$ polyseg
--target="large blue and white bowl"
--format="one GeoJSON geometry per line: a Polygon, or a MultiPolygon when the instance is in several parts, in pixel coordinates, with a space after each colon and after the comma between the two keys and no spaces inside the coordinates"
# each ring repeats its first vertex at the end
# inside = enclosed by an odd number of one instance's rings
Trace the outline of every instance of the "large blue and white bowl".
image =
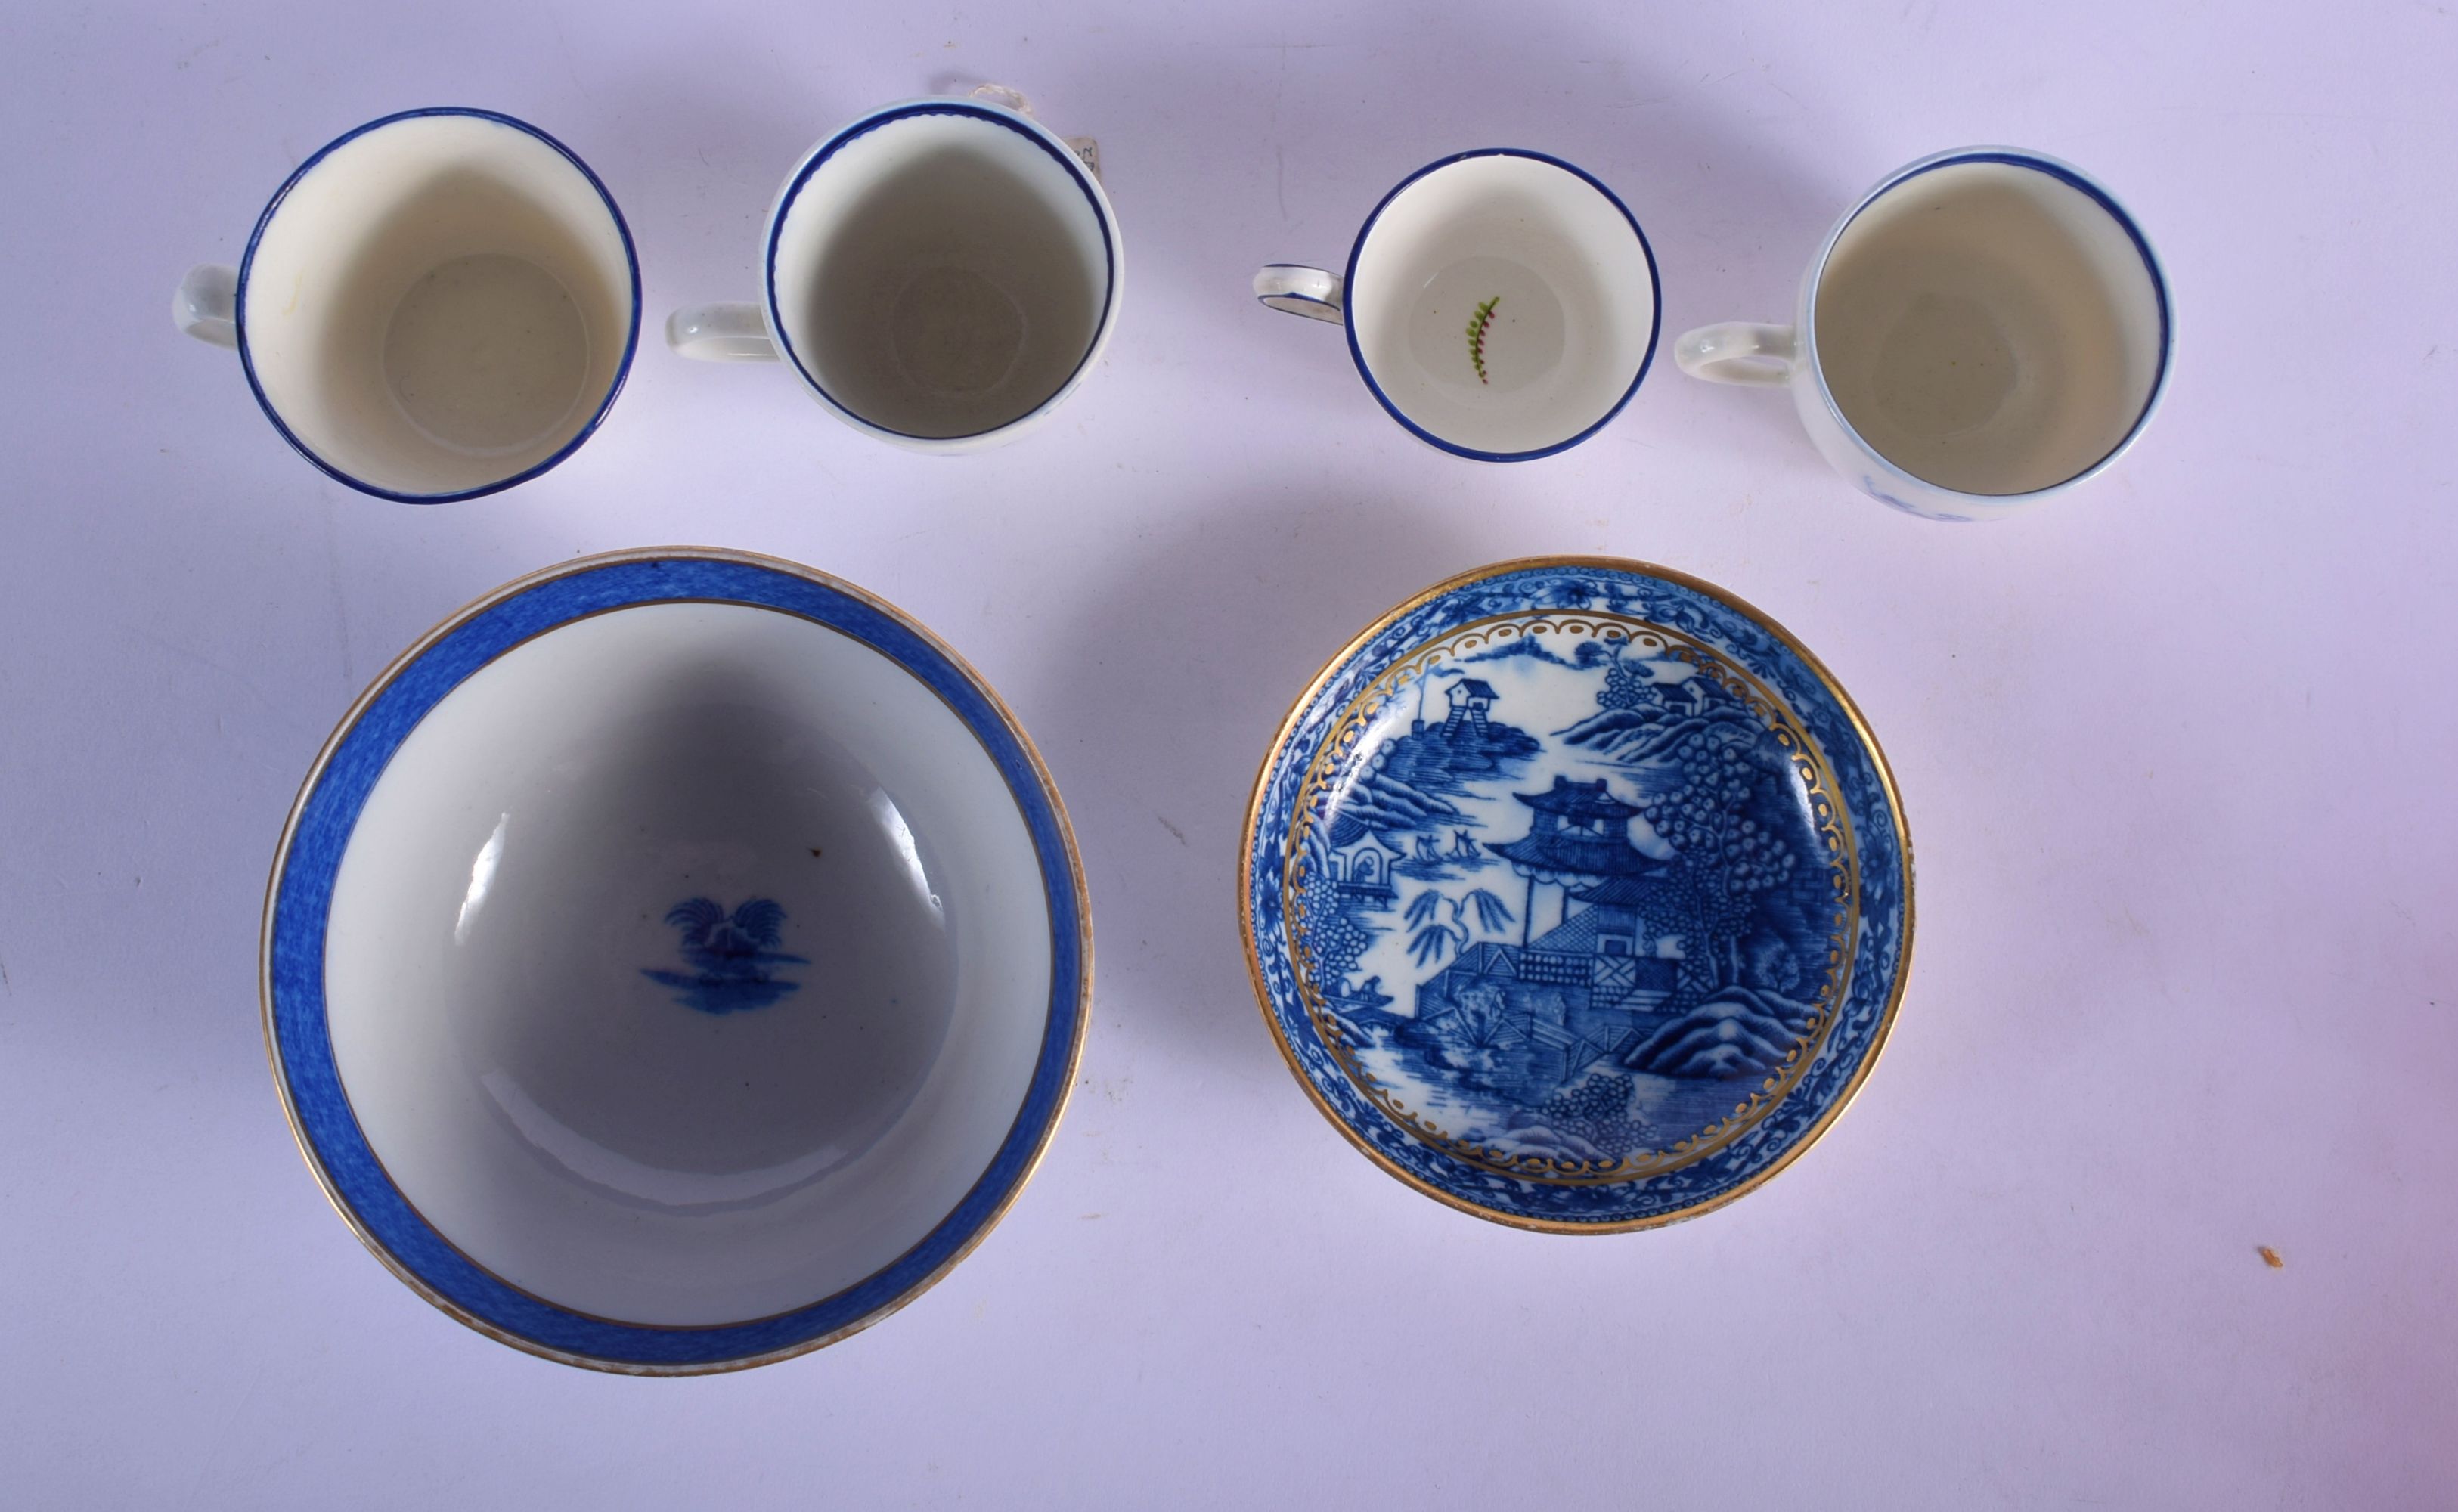
{"type": "Polygon", "coordinates": [[[1504,563],[1440,583],[1382,617],[1335,657],[1300,698],[1266,756],[1250,809],[1239,879],[1241,922],[1262,1012],[1305,1091],[1351,1142],[1389,1173],[1445,1203],[1505,1224],[1555,1232],[1614,1232],[1677,1221],[1735,1199],[1789,1164],[1833,1122],[1865,1079],[1890,1027],[1908,972],[1912,915],[1909,840],[1884,755],[1840,685],[1795,639],[1744,604],[1699,581],[1633,561],[1561,557],[1504,563]]]}
{"type": "Polygon", "coordinates": [[[309,1166],[353,1231],[411,1288],[454,1317],[506,1343],[570,1363],[637,1373],[696,1373],[761,1363],[834,1341],[900,1307],[966,1255],[1013,1199],[1049,1141],[1071,1085],[1090,1005],[1091,937],[1082,873],[1057,794],[1024,733],[984,681],[919,624],[859,589],[787,562],[707,549],[655,549],[581,560],[510,585],[455,615],[405,654],[360,700],[317,760],[284,831],[270,885],[262,957],[265,1022],[278,1085],[309,1166]]]}

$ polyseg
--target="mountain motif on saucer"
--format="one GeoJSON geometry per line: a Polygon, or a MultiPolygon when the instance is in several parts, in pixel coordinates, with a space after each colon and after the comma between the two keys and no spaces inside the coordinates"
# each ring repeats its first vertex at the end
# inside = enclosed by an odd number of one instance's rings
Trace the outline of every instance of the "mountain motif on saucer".
{"type": "Polygon", "coordinates": [[[1301,698],[1267,755],[1249,811],[1239,899],[1250,964],[1265,1017],[1303,1087],[1350,1140],[1390,1173],[1450,1205],[1515,1227],[1605,1232],[1676,1221],[1735,1199],[1790,1162],[1832,1123],[1864,1079],[1889,1029],[1908,967],[1912,912],[1908,837],[1883,754],[1841,687],[1794,639],[1747,606],[1698,581],[1632,561],[1551,557],[1486,568],[1436,586],[1385,615],[1340,653],[1301,698]]]}

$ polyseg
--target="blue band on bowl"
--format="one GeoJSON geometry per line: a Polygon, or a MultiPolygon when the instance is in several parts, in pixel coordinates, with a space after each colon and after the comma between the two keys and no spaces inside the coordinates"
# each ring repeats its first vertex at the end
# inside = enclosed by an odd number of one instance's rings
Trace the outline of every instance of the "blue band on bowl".
{"type": "Polygon", "coordinates": [[[446,1309],[543,1352],[618,1365],[685,1368],[745,1362],[828,1338],[894,1308],[935,1277],[985,1232],[1028,1174],[1064,1102],[1085,1017],[1088,970],[1078,880],[1064,822],[1033,757],[987,690],[915,627],[877,604],[819,580],[751,561],[681,556],[588,566],[510,593],[452,627],[397,669],[338,737],[299,805],[275,883],[266,952],[266,1011],[296,1129],[333,1192],[370,1241],[446,1309]],[[961,1202],[910,1251],[851,1288],[787,1314],[745,1323],[706,1327],[631,1326],[568,1311],[510,1286],[464,1256],[410,1206],[385,1171],[352,1112],[333,1056],[324,998],[324,942],[335,880],[358,817],[390,759],[422,719],[467,678],[522,642],[573,620],[630,606],[684,601],[733,603],[774,610],[822,623],[877,650],[933,689],[983,744],[1013,794],[1035,847],[1051,914],[1052,974],[1048,1027],[1018,1117],[989,1166],[961,1202]]]}

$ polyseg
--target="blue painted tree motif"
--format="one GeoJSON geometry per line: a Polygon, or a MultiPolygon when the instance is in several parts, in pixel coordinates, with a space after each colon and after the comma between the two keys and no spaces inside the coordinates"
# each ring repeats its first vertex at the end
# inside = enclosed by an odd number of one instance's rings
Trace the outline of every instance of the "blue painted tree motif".
{"type": "Polygon", "coordinates": [[[1515,917],[1501,898],[1484,888],[1475,888],[1460,898],[1449,898],[1429,887],[1413,898],[1406,913],[1406,924],[1417,929],[1409,947],[1420,967],[1441,960],[1445,955],[1467,949],[1475,937],[1467,923],[1467,914],[1472,906],[1479,924],[1488,934],[1499,931],[1515,917]],[[1446,901],[1450,911],[1448,922],[1437,918],[1446,901]]]}
{"type": "Polygon", "coordinates": [[[1632,1107],[1632,1080],[1600,1065],[1591,1067],[1581,1079],[1563,1086],[1532,1111],[1514,1116],[1513,1123],[1524,1129],[1551,1132],[1564,1154],[1585,1159],[1617,1159],[1659,1141],[1659,1129],[1632,1107]]]}
{"type": "Polygon", "coordinates": [[[665,915],[665,922],[682,931],[678,953],[695,971],[691,974],[643,967],[642,975],[674,990],[677,1001],[699,1011],[719,1015],[763,1007],[799,989],[800,984],[773,977],[766,968],[775,964],[806,964],[808,959],[780,950],[784,911],[772,899],[746,900],[729,915],[722,905],[708,898],[693,898],[677,903],[665,915]]]}
{"type": "Polygon", "coordinates": [[[1805,1024],[1813,1005],[1790,995],[1802,984],[1801,952],[1784,935],[1802,935],[1810,909],[1792,893],[1801,857],[1817,846],[1789,793],[1790,766],[1783,749],[1732,694],[1700,674],[1672,684],[1617,656],[1597,697],[1600,711],[1560,733],[1567,745],[1587,747],[1649,775],[1638,805],[1645,819],[1677,856],[1664,889],[1684,916],[1695,947],[1686,952],[1675,1005],[1692,1010],[1627,1053],[1623,1063],[1635,1068],[1681,1077],[1727,1077],[1764,1072],[1780,1062],[1805,1024]]]}

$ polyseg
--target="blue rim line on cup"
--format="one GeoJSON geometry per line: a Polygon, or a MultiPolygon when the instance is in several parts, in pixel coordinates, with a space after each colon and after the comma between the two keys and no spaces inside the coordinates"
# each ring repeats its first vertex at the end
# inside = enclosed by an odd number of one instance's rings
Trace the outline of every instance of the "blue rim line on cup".
{"type": "Polygon", "coordinates": [[[413,504],[443,504],[489,495],[534,478],[563,462],[594,433],[623,388],[636,348],[641,299],[639,261],[630,231],[611,193],[589,166],[558,139],[530,123],[500,113],[473,107],[425,107],[395,113],[360,125],[320,148],[294,171],[270,199],[251,233],[240,267],[234,300],[237,342],[246,379],[260,407],[283,439],[317,469],[354,489],[391,501],[413,504]],[[291,191],[329,155],[364,135],[405,120],[438,116],[463,116],[486,120],[523,132],[556,151],[586,177],[613,219],[622,242],[630,280],[631,317],[623,352],[611,385],[590,420],[549,458],[512,476],[473,488],[432,494],[412,493],[385,488],[352,476],[318,456],[283,421],[262,388],[253,365],[247,332],[248,291],[254,260],[264,234],[291,191]]]}
{"type": "Polygon", "coordinates": [[[1649,370],[1661,334],[1662,298],[1660,272],[1644,230],[1620,197],[1594,176],[1574,164],[1550,155],[1525,149],[1492,148],[1466,151],[1429,163],[1409,175],[1382,198],[1362,226],[1345,267],[1343,285],[1344,327],[1354,362],[1369,390],[1390,416],[1421,440],[1455,455],[1485,462],[1515,462],[1534,460],[1556,454],[1590,438],[1614,418],[1636,392],[1649,370]],[[1603,415],[1586,428],[1563,441],[1524,452],[1495,453],[1460,445],[1430,433],[1408,418],[1376,382],[1359,343],[1352,316],[1360,255],[1380,217],[1399,196],[1418,180],[1441,169],[1471,159],[1491,156],[1519,157],[1545,163],[1575,175],[1606,198],[1625,218],[1638,241],[1651,277],[1652,317],[1649,344],[1629,385],[1603,415]]]}
{"type": "Polygon", "coordinates": [[[508,586],[461,612],[410,650],[361,698],[312,768],[284,833],[269,885],[260,967],[268,1051],[294,1133],[335,1207],[381,1260],[440,1310],[507,1344],[573,1364],[640,1374],[685,1374],[742,1368],[815,1349],[877,1321],[921,1293],[978,1243],[1020,1190],[1046,1148],[1067,1098],[1089,1016],[1091,942],[1075,849],[1045,771],[1023,733],[986,684],[928,632],[882,601],[809,569],[748,554],[692,549],[654,549],[569,564],[508,586]],[[781,1315],[719,1326],[625,1324],[564,1308],[510,1285],[469,1259],[419,1213],[392,1181],[351,1110],[331,1044],[323,991],[324,941],[333,891],[358,817],[388,762],[424,717],[467,678],[523,643],[575,620],[638,605],[704,601],[769,609],[817,622],[874,649],[929,686],[981,742],[1006,781],[1032,838],[1051,914],[1052,983],[1044,1038],[1018,1116],[973,1188],[918,1244],[856,1285],[781,1315]]]}
{"type": "Polygon", "coordinates": [[[991,429],[1004,430],[1037,416],[1074,385],[1107,336],[1118,290],[1117,237],[1110,217],[1083,164],[1037,124],[998,108],[964,100],[935,99],[887,106],[852,123],[813,151],[783,189],[770,217],[763,255],[765,308],[774,339],[804,381],[830,407],[867,430],[906,440],[942,443],[968,440],[990,431],[971,432],[962,436],[926,436],[884,426],[848,407],[830,393],[802,358],[778,316],[777,264],[779,240],[791,207],[809,180],[842,149],[882,127],[902,119],[939,114],[974,117],[1017,133],[1059,162],[1083,195],[1100,228],[1106,277],[1100,314],[1083,355],[1051,395],[1023,415],[991,429]]]}
{"type": "MultiPolygon", "coordinates": [[[[1994,163],[2040,172],[2082,193],[2107,213],[2129,237],[2149,277],[2160,318],[2158,367],[2151,391],[2127,432],[2096,462],[2066,478],[2027,493],[1963,496],[1989,504],[2020,504],[2083,483],[2108,468],[2142,434],[2164,398],[2173,369],[2175,329],[2171,292],[2163,266],[2135,217],[2109,191],[2074,165],[2046,155],[2020,149],[1992,146],[1951,150],[1911,163],[1870,191],[1830,232],[1815,259],[1801,331],[1802,356],[1813,375],[1819,373],[1816,342],[1818,294],[1823,272],[1843,236],[1880,199],[1918,176],[1945,168],[1972,163],[1994,163]]],[[[1821,398],[1833,420],[1866,456],[1926,487],[1935,487],[1894,463],[1867,442],[1844,414],[1822,376],[1817,383],[1821,398]]],[[[1924,513],[1880,493],[1881,500],[1914,513],[1924,513]]]]}

